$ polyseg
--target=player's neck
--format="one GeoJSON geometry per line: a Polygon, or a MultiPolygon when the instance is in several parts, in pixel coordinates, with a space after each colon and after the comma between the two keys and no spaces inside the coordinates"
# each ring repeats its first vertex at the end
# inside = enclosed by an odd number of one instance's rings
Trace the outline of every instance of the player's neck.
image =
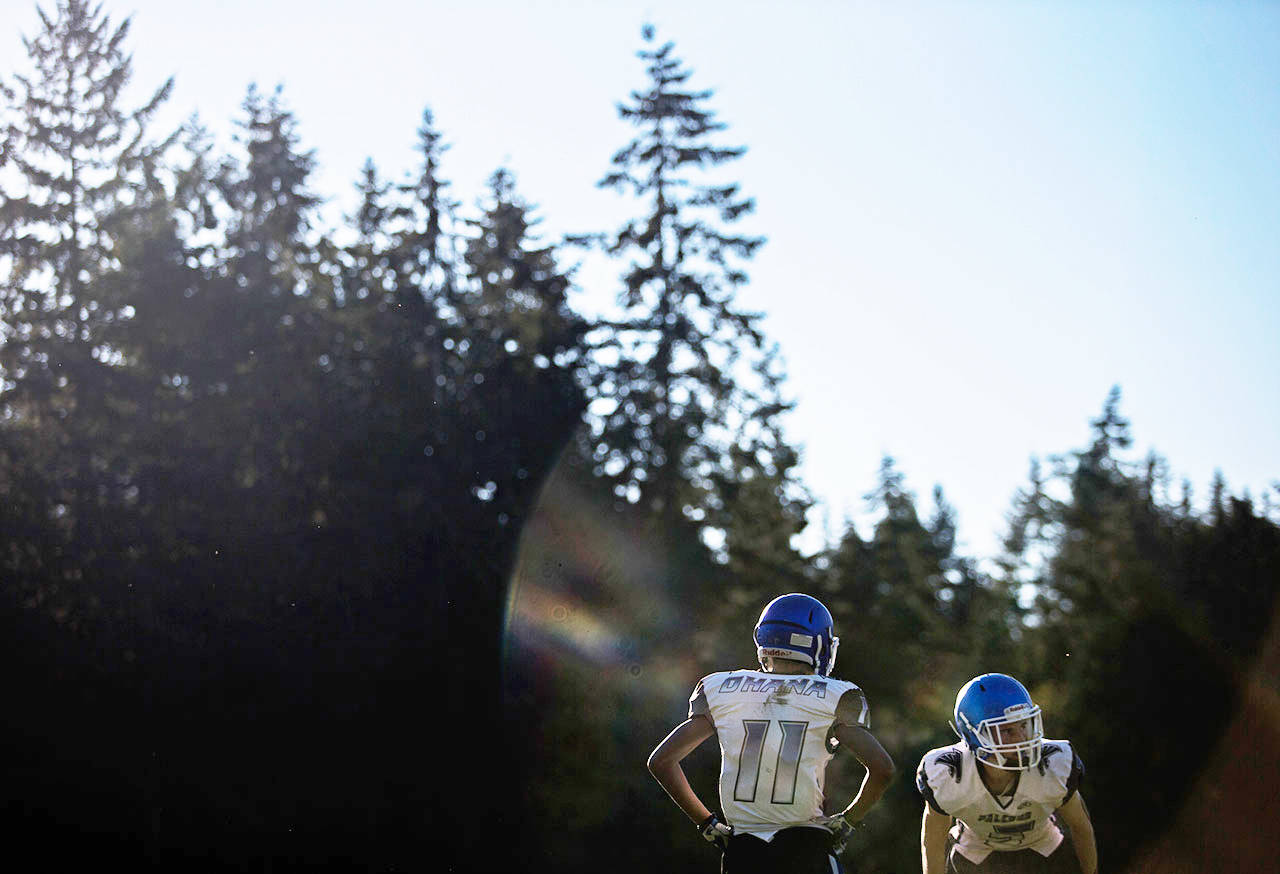
{"type": "Polygon", "coordinates": [[[763,669],[767,673],[798,675],[817,673],[812,666],[796,660],[772,657],[766,657],[763,669]]]}
{"type": "Polygon", "coordinates": [[[1011,785],[1017,780],[1019,772],[1015,771],[992,767],[979,760],[977,764],[984,783],[993,793],[998,795],[1006,793],[1011,785]]]}

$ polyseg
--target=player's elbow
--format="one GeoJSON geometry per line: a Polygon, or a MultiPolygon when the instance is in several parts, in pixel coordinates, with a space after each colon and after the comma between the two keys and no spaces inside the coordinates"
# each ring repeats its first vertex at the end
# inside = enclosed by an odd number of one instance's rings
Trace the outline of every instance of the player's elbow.
{"type": "Polygon", "coordinates": [[[662,747],[658,747],[649,756],[647,762],[647,768],[651,774],[657,777],[659,773],[669,768],[672,760],[670,755],[664,752],[662,747]]]}

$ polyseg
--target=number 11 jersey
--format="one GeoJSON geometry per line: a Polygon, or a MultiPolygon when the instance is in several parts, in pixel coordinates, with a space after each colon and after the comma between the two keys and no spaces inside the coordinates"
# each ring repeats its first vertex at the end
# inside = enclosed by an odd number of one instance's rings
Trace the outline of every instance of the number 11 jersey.
{"type": "Polygon", "coordinates": [[[868,709],[862,692],[856,684],[815,674],[783,674],[749,670],[711,673],[698,682],[690,699],[689,716],[706,716],[714,725],[721,753],[719,796],[724,817],[738,832],[752,834],[767,840],[783,828],[808,825],[822,827],[825,771],[837,744],[832,735],[838,704],[844,694],[856,695],[858,706],[852,709],[860,726],[869,727],[868,709]]]}

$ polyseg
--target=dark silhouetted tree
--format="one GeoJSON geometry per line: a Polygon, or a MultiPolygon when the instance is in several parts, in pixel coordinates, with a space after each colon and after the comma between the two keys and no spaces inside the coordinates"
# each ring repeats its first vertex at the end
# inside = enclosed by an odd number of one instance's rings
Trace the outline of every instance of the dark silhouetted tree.
{"type": "Polygon", "coordinates": [[[643,212],[611,234],[598,237],[608,254],[627,263],[619,296],[620,316],[601,322],[592,337],[597,349],[592,377],[592,456],[597,473],[609,479],[618,497],[644,506],[672,529],[688,518],[698,527],[716,525],[716,514],[726,509],[720,486],[743,476],[732,468],[734,442],[751,450],[750,463],[786,473],[768,459],[756,462],[755,455],[784,450],[773,433],[786,406],[776,395],[777,383],[767,374],[772,361],[755,314],[738,308],[735,291],[748,279],[742,267],[764,240],[727,230],[753,210],[753,201],[741,194],[737,185],[716,180],[716,170],[744,154],[744,148],[717,145],[714,138],[725,129],[708,105],[712,92],[689,88],[690,73],[675,56],[673,44],[655,45],[652,27],[644,29],[647,84],[618,109],[621,118],[637,128],[636,137],[618,151],[601,185],[636,199],[643,212]]]}
{"type": "Polygon", "coordinates": [[[1096,821],[1113,822],[1113,829],[1100,830],[1101,855],[1122,867],[1137,849],[1128,835],[1157,833],[1167,810],[1178,808],[1237,700],[1237,685],[1265,632],[1280,581],[1280,529],[1256,515],[1248,501],[1230,497],[1219,477],[1208,513],[1198,518],[1187,506],[1160,501],[1154,484],[1164,463],[1154,455],[1132,462],[1123,453],[1133,444],[1128,422],[1119,413],[1120,390],[1113,388],[1093,425],[1093,439],[1087,448],[1056,459],[1049,477],[1033,469],[1033,483],[1019,494],[1011,520],[1011,556],[1002,572],[1012,584],[1028,587],[1034,597],[1022,636],[1031,687],[1048,704],[1047,733],[1072,738],[1095,777],[1089,800],[1096,821]],[[1134,758],[1131,737],[1114,729],[1118,725],[1160,726],[1178,722],[1188,706],[1195,707],[1197,744],[1187,745],[1184,731],[1143,731],[1143,756],[1134,758]],[[1144,803],[1131,805],[1135,792],[1144,803]]]}
{"type": "Polygon", "coordinates": [[[43,539],[19,550],[38,560],[53,582],[36,595],[53,598],[56,614],[73,622],[90,597],[80,582],[87,574],[112,576],[129,543],[116,536],[129,526],[112,527],[114,512],[135,490],[127,463],[111,436],[128,422],[131,409],[120,401],[124,356],[106,338],[111,327],[135,314],[126,290],[110,279],[119,270],[118,225],[150,198],[156,167],[173,138],[151,140],[147,124],[172,89],[168,81],[139,107],[127,107],[123,93],[131,78],[131,58],[123,49],[130,22],[117,26],[99,9],[79,0],[64,0],[52,16],[39,9],[40,29],[24,43],[32,69],[2,86],[7,105],[0,137],[0,384],[0,407],[8,445],[30,477],[42,477],[43,487],[28,492],[29,507],[50,522],[43,539]]]}

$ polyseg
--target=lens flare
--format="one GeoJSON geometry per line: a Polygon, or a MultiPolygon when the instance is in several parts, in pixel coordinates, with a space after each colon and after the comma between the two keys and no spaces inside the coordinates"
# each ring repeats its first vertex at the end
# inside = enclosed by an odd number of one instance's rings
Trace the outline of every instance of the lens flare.
{"type": "Polygon", "coordinates": [[[597,673],[592,680],[634,700],[664,700],[666,709],[684,700],[703,671],[693,652],[688,615],[668,591],[668,582],[677,570],[652,531],[627,514],[591,499],[559,471],[550,476],[524,528],[507,595],[503,652],[506,674],[588,667],[597,673]],[[681,645],[669,645],[677,637],[681,645]]]}
{"type": "Polygon", "coordinates": [[[509,604],[508,629],[523,645],[542,650],[561,651],[600,665],[616,665],[625,660],[632,647],[623,634],[607,625],[585,602],[551,586],[530,582],[522,582],[519,587],[513,586],[509,604]]]}

